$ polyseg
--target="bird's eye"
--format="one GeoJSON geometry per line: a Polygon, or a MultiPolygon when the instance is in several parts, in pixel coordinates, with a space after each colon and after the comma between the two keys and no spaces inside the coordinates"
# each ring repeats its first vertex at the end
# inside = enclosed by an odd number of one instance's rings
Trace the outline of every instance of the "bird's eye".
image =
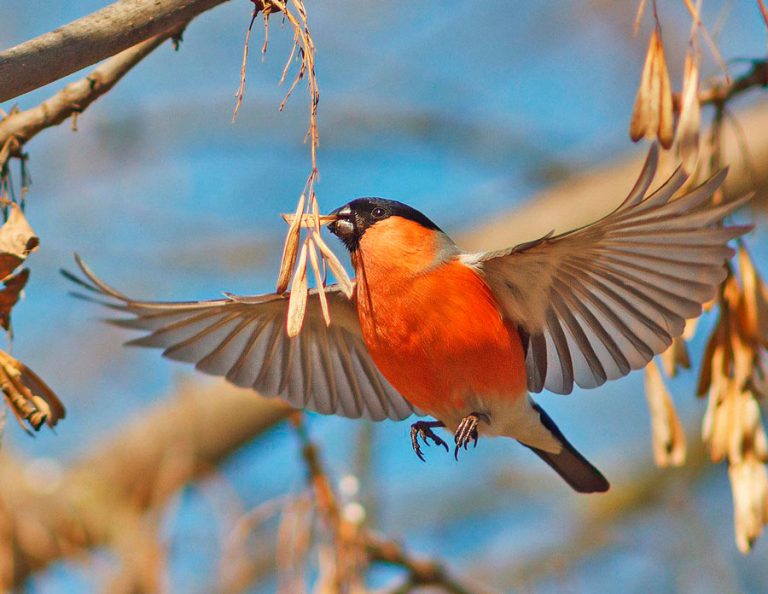
{"type": "Polygon", "coordinates": [[[386,214],[386,210],[384,208],[380,207],[375,207],[371,212],[372,217],[378,219],[384,218],[386,214]]]}

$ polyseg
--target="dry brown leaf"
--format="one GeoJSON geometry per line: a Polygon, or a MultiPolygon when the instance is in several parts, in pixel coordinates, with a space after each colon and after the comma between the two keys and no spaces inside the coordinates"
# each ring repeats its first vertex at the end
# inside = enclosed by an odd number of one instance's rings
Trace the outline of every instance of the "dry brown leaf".
{"type": "Polygon", "coordinates": [[[657,26],[653,31],[650,41],[630,124],[630,135],[633,141],[637,141],[643,138],[652,139],[657,138],[662,146],[667,149],[671,147],[674,136],[673,108],[671,88],[660,30],[657,26]]]}
{"type": "Polygon", "coordinates": [[[59,420],[64,418],[66,413],[64,406],[55,394],[42,379],[24,364],[0,349],[0,388],[3,392],[5,399],[20,425],[29,433],[29,429],[25,423],[35,430],[39,430],[43,423],[53,428],[59,420]]]}
{"type": "Polygon", "coordinates": [[[652,439],[654,459],[659,467],[678,466],[684,464],[686,456],[686,440],[684,430],[677,414],[671,397],[665,386],[660,372],[653,359],[645,369],[645,391],[648,403],[651,420],[652,439]]]}
{"type": "Polygon", "coordinates": [[[11,311],[19,299],[20,294],[27,282],[29,277],[29,269],[23,269],[17,274],[5,280],[3,288],[0,291],[0,326],[7,331],[10,329],[11,321],[11,311]]]}
{"type": "Polygon", "coordinates": [[[19,206],[15,203],[11,203],[9,207],[9,214],[7,219],[0,229],[0,279],[7,277],[25,260],[29,253],[35,250],[39,244],[39,239],[27,221],[19,206]]]}
{"type": "Polygon", "coordinates": [[[294,220],[291,223],[286,236],[281,261],[281,267],[278,276],[276,291],[278,293],[283,293],[287,290],[296,259],[300,238],[302,215],[306,199],[303,193],[298,202],[294,220]]]}
{"type": "Polygon", "coordinates": [[[294,279],[290,293],[286,324],[287,333],[289,337],[293,337],[297,336],[301,329],[305,315],[308,296],[308,288],[306,268],[308,247],[306,241],[302,246],[294,279]]]}
{"type": "Polygon", "coordinates": [[[689,173],[694,172],[699,156],[701,114],[699,98],[699,73],[700,51],[694,35],[685,59],[683,87],[681,98],[680,112],[678,124],[678,143],[683,169],[689,173]]]}

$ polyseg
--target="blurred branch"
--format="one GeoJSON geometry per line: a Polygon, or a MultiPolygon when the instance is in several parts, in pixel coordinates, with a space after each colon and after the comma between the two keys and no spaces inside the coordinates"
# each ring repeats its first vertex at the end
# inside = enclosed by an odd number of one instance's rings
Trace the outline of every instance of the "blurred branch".
{"type": "Polygon", "coordinates": [[[205,476],[230,454],[283,419],[292,409],[277,400],[261,398],[252,391],[234,388],[222,382],[203,388],[184,388],[173,398],[146,411],[104,443],[94,445],[87,456],[67,470],[56,484],[46,485],[47,477],[30,477],[22,466],[5,454],[0,465],[0,590],[20,586],[30,573],[60,558],[88,548],[110,545],[136,559],[147,548],[137,545],[146,541],[146,526],[140,523],[147,508],[161,505],[186,483],[205,476]]]}
{"type": "MultiPolygon", "coordinates": [[[[630,189],[645,156],[645,147],[641,147],[639,155],[593,168],[573,176],[532,197],[521,206],[494,217],[491,222],[459,236],[460,244],[467,249],[497,249],[543,236],[553,229],[563,231],[593,222],[617,206],[630,189]]],[[[768,193],[768,169],[763,167],[753,172],[745,159],[745,150],[753,163],[768,163],[768,104],[764,102],[751,108],[739,111],[737,115],[745,136],[740,140],[738,133],[726,125],[723,130],[723,163],[730,167],[725,189],[729,196],[740,196],[756,189],[757,195],[750,206],[757,209],[768,193]]],[[[679,161],[671,151],[662,151],[658,180],[671,173],[679,161]]]]}
{"type": "Polygon", "coordinates": [[[106,7],[52,31],[20,44],[0,53],[0,103],[45,85],[156,36],[180,29],[196,16],[227,0],[120,0],[106,7]]]}
{"type": "Polygon", "coordinates": [[[407,592],[416,587],[425,585],[436,586],[451,594],[470,594],[479,592],[479,590],[467,588],[451,577],[443,565],[435,561],[412,557],[400,544],[383,538],[368,530],[365,535],[365,545],[370,561],[396,566],[404,569],[409,573],[405,585],[396,591],[401,592],[407,592]]]}
{"type": "Polygon", "coordinates": [[[12,112],[5,118],[0,121],[0,146],[4,146],[9,142],[10,156],[21,156],[23,146],[33,137],[46,128],[58,125],[71,116],[76,116],[83,111],[92,103],[111,89],[126,73],[166,40],[179,34],[179,29],[161,34],[126,50],[108,60],[83,79],[72,83],[36,107],[27,110],[12,112]]]}
{"type": "Polygon", "coordinates": [[[413,557],[399,543],[389,540],[366,527],[350,521],[342,514],[334,491],[323,467],[318,448],[310,439],[303,425],[300,414],[298,413],[291,417],[302,444],[302,453],[308,473],[308,478],[314,492],[318,508],[331,531],[335,543],[337,559],[334,579],[336,591],[342,592],[355,577],[354,572],[360,569],[356,563],[356,554],[361,550],[365,553],[368,563],[381,563],[399,567],[407,571],[406,582],[396,591],[406,593],[419,586],[430,586],[437,587],[450,594],[470,594],[480,592],[475,588],[468,588],[454,579],[442,564],[436,561],[413,557]]]}
{"type": "MultiPolygon", "coordinates": [[[[729,83],[714,84],[708,88],[702,90],[699,94],[699,101],[701,105],[723,105],[732,98],[752,88],[768,86],[768,61],[764,60],[755,60],[752,64],[752,68],[742,76],[733,80],[729,83]]],[[[673,94],[673,102],[675,110],[679,110],[680,101],[681,97],[679,93],[673,94]]]]}

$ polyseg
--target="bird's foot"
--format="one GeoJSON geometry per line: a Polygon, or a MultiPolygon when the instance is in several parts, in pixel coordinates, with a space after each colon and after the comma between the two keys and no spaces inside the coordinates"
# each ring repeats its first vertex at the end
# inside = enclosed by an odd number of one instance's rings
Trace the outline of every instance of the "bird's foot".
{"type": "Polygon", "coordinates": [[[430,438],[435,445],[442,446],[449,452],[449,448],[445,441],[435,434],[431,428],[446,426],[441,421],[419,421],[412,424],[410,433],[413,450],[418,457],[423,461],[425,461],[418,439],[420,437],[426,446],[430,446],[430,438]]]}
{"type": "Polygon", "coordinates": [[[459,451],[462,447],[466,450],[470,442],[474,440],[474,447],[477,447],[478,435],[478,425],[481,420],[486,423],[490,423],[490,417],[484,413],[474,412],[463,418],[459,424],[455,433],[455,444],[454,457],[457,461],[459,451]]]}

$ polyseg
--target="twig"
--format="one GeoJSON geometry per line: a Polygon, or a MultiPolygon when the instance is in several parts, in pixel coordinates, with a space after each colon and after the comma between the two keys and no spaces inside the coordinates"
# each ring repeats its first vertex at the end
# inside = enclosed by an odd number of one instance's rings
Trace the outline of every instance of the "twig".
{"type": "Polygon", "coordinates": [[[151,38],[177,29],[201,13],[227,0],[119,0],[105,8],[0,53],[0,103],[45,85],[136,45],[151,38]]]}
{"type": "Polygon", "coordinates": [[[683,0],[693,20],[693,28],[698,27],[701,31],[706,44],[709,46],[710,52],[720,68],[723,72],[727,84],[731,83],[726,64],[722,57],[718,48],[708,30],[701,21],[698,7],[693,4],[692,0],[683,0]]]}
{"type": "Polygon", "coordinates": [[[450,576],[442,564],[433,560],[424,559],[413,557],[397,543],[374,534],[370,531],[366,531],[365,538],[365,545],[370,561],[400,567],[408,571],[408,580],[405,588],[400,589],[407,592],[411,586],[436,586],[451,594],[473,594],[481,592],[476,589],[470,589],[460,583],[450,576]]]}
{"type": "Polygon", "coordinates": [[[236,103],[232,117],[233,124],[236,120],[239,109],[242,103],[245,91],[247,61],[249,49],[250,38],[255,20],[259,13],[262,12],[264,19],[265,38],[262,50],[263,55],[266,51],[268,39],[269,16],[273,8],[272,4],[267,0],[252,0],[254,7],[252,11],[252,15],[247,30],[244,45],[240,76],[240,83],[235,95],[236,97],[236,103]]]}
{"type": "Polygon", "coordinates": [[[765,4],[763,0],[758,0],[758,5],[763,19],[767,28],[768,28],[768,9],[765,4]]]}
{"type": "Polygon", "coordinates": [[[21,156],[23,146],[37,134],[46,128],[58,125],[74,115],[81,113],[92,103],[107,92],[126,74],[146,56],[168,39],[176,36],[181,29],[177,28],[154,37],[122,52],[107,61],[81,80],[71,83],[38,106],[22,111],[14,112],[0,122],[0,147],[10,142],[10,156],[21,156]]]}
{"type": "MultiPolygon", "coordinates": [[[[744,75],[734,80],[730,83],[716,84],[706,89],[702,90],[699,94],[699,100],[701,105],[723,104],[727,102],[735,96],[753,87],[764,87],[768,86],[768,60],[758,60],[753,62],[752,68],[744,75]]],[[[679,93],[673,94],[673,103],[675,110],[679,110],[681,102],[681,97],[679,93]]]]}
{"type": "MultiPolygon", "coordinates": [[[[476,594],[480,590],[467,588],[452,577],[443,565],[437,561],[413,557],[401,545],[378,534],[367,528],[362,528],[345,519],[340,510],[336,495],[324,470],[317,447],[309,438],[302,421],[302,414],[297,412],[291,416],[291,421],[295,428],[302,444],[302,454],[308,473],[308,479],[315,495],[318,508],[332,532],[335,542],[339,566],[346,570],[353,567],[347,558],[361,548],[364,550],[368,563],[381,563],[399,567],[407,571],[407,580],[403,591],[409,591],[411,587],[428,585],[438,587],[451,594],[476,594]]],[[[343,570],[337,572],[337,584],[341,590],[348,574],[343,570]]]]}

